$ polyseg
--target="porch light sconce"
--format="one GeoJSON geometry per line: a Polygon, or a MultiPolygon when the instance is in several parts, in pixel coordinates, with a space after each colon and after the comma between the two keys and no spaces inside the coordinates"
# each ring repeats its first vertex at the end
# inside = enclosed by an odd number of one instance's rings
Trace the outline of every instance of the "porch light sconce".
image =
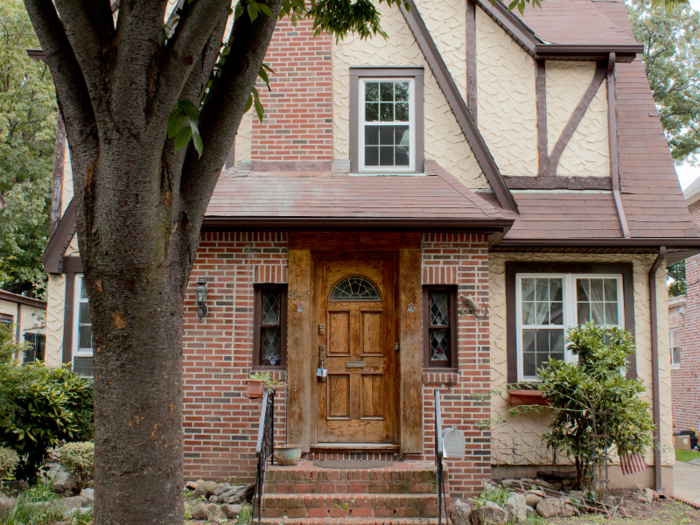
{"type": "Polygon", "coordinates": [[[199,278],[197,282],[196,295],[196,303],[198,307],[198,315],[200,324],[207,313],[206,303],[208,292],[206,286],[206,282],[203,278],[199,278]]]}
{"type": "Polygon", "coordinates": [[[488,307],[479,306],[474,298],[470,296],[464,295],[459,297],[463,307],[459,310],[460,315],[472,314],[476,319],[482,320],[488,317],[488,307]]]}

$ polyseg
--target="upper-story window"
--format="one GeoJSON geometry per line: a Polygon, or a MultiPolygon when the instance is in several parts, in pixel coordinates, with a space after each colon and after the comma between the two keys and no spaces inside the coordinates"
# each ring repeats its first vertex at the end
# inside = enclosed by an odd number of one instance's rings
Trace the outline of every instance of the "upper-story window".
{"type": "Polygon", "coordinates": [[[75,294],[74,314],[73,341],[73,368],[76,373],[84,376],[91,377],[94,375],[93,362],[93,340],[91,316],[89,301],[87,293],[87,289],[82,275],[77,275],[75,281],[76,285],[75,294]]]}
{"type": "Polygon", "coordinates": [[[670,346],[671,368],[680,368],[681,362],[681,356],[680,333],[678,326],[670,329],[669,336],[670,334],[670,346]]]}
{"type": "Polygon", "coordinates": [[[400,174],[423,173],[423,68],[352,68],[351,73],[351,171],[355,173],[384,174],[400,174]]]}

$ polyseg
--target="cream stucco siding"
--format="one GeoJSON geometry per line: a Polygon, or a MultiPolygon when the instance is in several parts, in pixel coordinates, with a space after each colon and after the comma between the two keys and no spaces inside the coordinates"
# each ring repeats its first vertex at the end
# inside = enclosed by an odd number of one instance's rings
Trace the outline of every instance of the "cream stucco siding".
{"type": "MultiPolygon", "coordinates": [[[[572,261],[595,262],[632,262],[634,267],[634,302],[637,366],[638,376],[647,387],[643,398],[651,404],[652,400],[652,379],[648,272],[655,259],[654,255],[616,256],[612,255],[516,254],[491,253],[490,258],[490,308],[491,352],[491,388],[504,393],[492,397],[492,417],[495,422],[509,410],[508,397],[505,388],[507,381],[507,330],[505,276],[505,261],[522,261],[561,262],[572,261]]],[[[552,455],[542,444],[541,438],[549,421],[550,411],[544,408],[535,413],[514,415],[506,413],[503,425],[496,423],[493,435],[492,462],[496,465],[523,465],[552,463],[552,455]]],[[[672,441],[671,393],[670,366],[668,359],[660,359],[660,378],[662,449],[662,466],[671,466],[675,463],[672,441]]],[[[668,355],[668,318],[665,279],[665,269],[662,265],[657,272],[658,340],[659,354],[663,356],[668,355]]],[[[649,465],[653,465],[653,451],[649,449],[646,460],[649,465]]],[[[558,457],[557,462],[562,464],[562,458],[558,457]]]]}
{"type": "Polygon", "coordinates": [[[424,98],[425,146],[425,156],[435,160],[444,168],[462,181],[467,187],[477,189],[488,189],[488,184],[466,140],[412,34],[398,8],[379,4],[383,28],[390,37],[386,40],[381,37],[364,40],[351,36],[333,45],[333,64],[334,158],[339,159],[350,159],[349,116],[350,67],[362,66],[396,66],[423,67],[425,72],[424,98]]]}
{"type": "Polygon", "coordinates": [[[251,161],[252,137],[252,128],[254,112],[252,108],[246,113],[242,117],[235,140],[234,153],[235,163],[251,161]]]}
{"type": "MultiPolygon", "coordinates": [[[[607,84],[604,80],[563,153],[556,174],[562,176],[592,176],[605,177],[610,176],[607,110],[607,84]]],[[[596,68],[596,62],[585,62],[547,61],[545,67],[546,75],[547,124],[549,152],[551,152],[578,104],[592,81],[596,68]]]]}
{"type": "Polygon", "coordinates": [[[66,141],[64,160],[64,165],[63,182],[61,199],[62,214],[63,214],[73,198],[73,181],[72,168],[70,154],[70,149],[66,141]]]}
{"type": "Polygon", "coordinates": [[[478,126],[502,174],[536,176],[538,167],[537,148],[537,128],[534,60],[499,26],[481,9],[477,8],[476,13],[478,126]]]}
{"type": "Polygon", "coordinates": [[[79,254],[79,250],[77,233],[75,234],[74,234],[69,245],[64,253],[65,256],[78,256],[79,254]]]}
{"type": "Polygon", "coordinates": [[[62,361],[62,354],[65,306],[65,288],[66,282],[64,274],[50,274],[47,291],[46,334],[45,362],[51,366],[59,366],[62,361]]]}

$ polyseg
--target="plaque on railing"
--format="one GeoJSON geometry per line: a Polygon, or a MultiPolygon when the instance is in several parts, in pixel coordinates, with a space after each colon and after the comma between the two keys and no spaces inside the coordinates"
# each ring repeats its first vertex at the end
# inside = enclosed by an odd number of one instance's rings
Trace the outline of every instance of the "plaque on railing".
{"type": "Polygon", "coordinates": [[[443,429],[442,437],[443,443],[443,457],[446,459],[465,459],[466,442],[464,434],[460,431],[452,428],[443,429]]]}

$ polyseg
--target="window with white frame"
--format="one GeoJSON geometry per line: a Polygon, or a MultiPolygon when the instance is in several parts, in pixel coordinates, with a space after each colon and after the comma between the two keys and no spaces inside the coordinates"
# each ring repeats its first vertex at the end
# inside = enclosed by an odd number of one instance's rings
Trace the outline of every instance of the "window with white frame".
{"type": "Polygon", "coordinates": [[[563,274],[516,274],[517,369],[518,381],[530,381],[537,380],[537,370],[554,358],[567,361],[573,360],[565,345],[565,333],[568,328],[580,325],[590,321],[603,326],[622,326],[623,315],[622,286],[622,275],[588,275],[563,274]]]}
{"type": "Polygon", "coordinates": [[[93,377],[93,341],[91,315],[87,289],[82,275],[76,275],[75,284],[74,324],[73,335],[73,370],[80,375],[93,377]]]}
{"type": "Polygon", "coordinates": [[[680,336],[680,332],[677,327],[671,329],[669,333],[670,337],[670,348],[671,368],[680,368],[681,362],[681,353],[680,336]]]}

